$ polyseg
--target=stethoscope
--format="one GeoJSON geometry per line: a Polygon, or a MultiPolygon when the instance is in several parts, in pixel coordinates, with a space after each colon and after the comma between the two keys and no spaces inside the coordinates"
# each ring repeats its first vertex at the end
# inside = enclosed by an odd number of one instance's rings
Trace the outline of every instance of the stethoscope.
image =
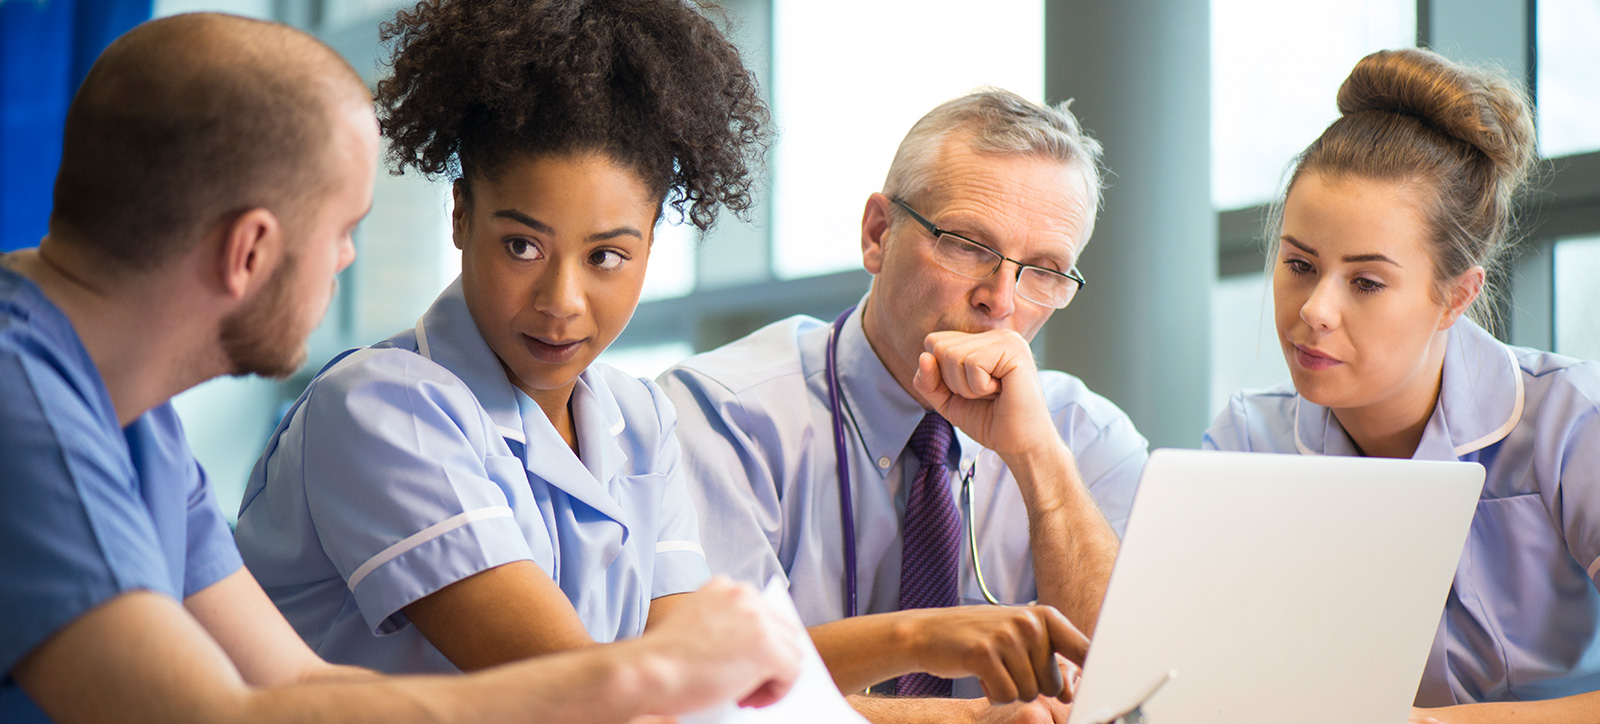
{"type": "MultiPolygon", "coordinates": [[[[825,364],[841,510],[848,618],[858,615],[855,533],[847,444],[837,365],[837,341],[844,324],[856,307],[852,306],[839,315],[832,325],[827,342],[825,364]]],[[[979,560],[971,485],[976,467],[975,459],[962,476],[961,496],[967,523],[967,540],[975,577],[984,600],[991,605],[1006,606],[988,589],[979,560]]],[[[1144,705],[1169,681],[1177,676],[1177,670],[1165,672],[1130,708],[1119,713],[1096,718],[1104,724],[1140,724],[1150,721],[1143,712],[1144,705]]]]}
{"type": "MultiPolygon", "coordinates": [[[[837,341],[844,324],[856,307],[852,306],[839,315],[832,325],[826,347],[826,372],[837,473],[843,534],[843,552],[846,592],[846,617],[853,617],[858,614],[855,533],[848,452],[837,365],[837,341]]],[[[979,560],[971,485],[976,467],[976,458],[962,475],[961,494],[967,522],[967,539],[975,576],[981,593],[986,602],[993,605],[1007,605],[998,600],[987,587],[979,560]]]]}

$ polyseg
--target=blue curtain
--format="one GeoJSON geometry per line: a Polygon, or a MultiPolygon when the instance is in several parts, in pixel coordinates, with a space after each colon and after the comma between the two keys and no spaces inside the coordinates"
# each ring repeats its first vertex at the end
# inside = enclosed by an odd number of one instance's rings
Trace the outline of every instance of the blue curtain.
{"type": "Polygon", "coordinates": [[[113,39],[152,16],[153,0],[0,0],[0,252],[36,245],[47,229],[53,185],[61,154],[62,129],[68,105],[93,61],[113,39]]]}

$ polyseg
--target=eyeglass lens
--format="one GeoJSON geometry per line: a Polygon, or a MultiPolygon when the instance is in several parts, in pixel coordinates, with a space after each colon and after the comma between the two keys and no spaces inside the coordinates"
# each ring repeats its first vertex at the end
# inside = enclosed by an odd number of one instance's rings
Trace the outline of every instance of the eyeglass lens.
{"type": "MultiPolygon", "coordinates": [[[[947,233],[938,235],[935,247],[935,258],[943,268],[967,278],[984,279],[996,272],[1003,258],[987,248],[947,233]]],[[[1068,305],[1080,286],[1076,280],[1038,269],[1023,267],[1017,279],[1017,294],[1034,303],[1062,309],[1068,305]]]]}

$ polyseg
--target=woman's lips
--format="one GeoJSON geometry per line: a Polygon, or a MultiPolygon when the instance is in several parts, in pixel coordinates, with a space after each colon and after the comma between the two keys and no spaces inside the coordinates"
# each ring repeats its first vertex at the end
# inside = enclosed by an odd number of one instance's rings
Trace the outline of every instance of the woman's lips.
{"type": "Polygon", "coordinates": [[[1344,363],[1339,360],[1321,353],[1313,349],[1294,344],[1296,362],[1302,368],[1314,371],[1325,370],[1344,363]]]}
{"type": "Polygon", "coordinates": [[[563,364],[572,360],[576,355],[584,339],[572,340],[549,340],[527,335],[522,335],[524,346],[535,359],[546,364],[563,364]]]}

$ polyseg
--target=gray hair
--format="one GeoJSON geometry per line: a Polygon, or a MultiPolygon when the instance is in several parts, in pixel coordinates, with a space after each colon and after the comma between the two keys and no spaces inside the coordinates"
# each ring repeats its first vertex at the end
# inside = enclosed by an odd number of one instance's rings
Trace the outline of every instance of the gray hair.
{"type": "Polygon", "coordinates": [[[947,139],[964,134],[969,147],[977,153],[1004,156],[1027,156],[1052,159],[1080,170],[1090,191],[1089,231],[1098,212],[1102,189],[1101,144],[1086,133],[1069,109],[1071,99],[1053,106],[1036,104],[1012,92],[985,85],[965,95],[939,105],[916,122],[899,145],[885,181],[883,194],[910,200],[933,186],[940,154],[947,139]]]}

